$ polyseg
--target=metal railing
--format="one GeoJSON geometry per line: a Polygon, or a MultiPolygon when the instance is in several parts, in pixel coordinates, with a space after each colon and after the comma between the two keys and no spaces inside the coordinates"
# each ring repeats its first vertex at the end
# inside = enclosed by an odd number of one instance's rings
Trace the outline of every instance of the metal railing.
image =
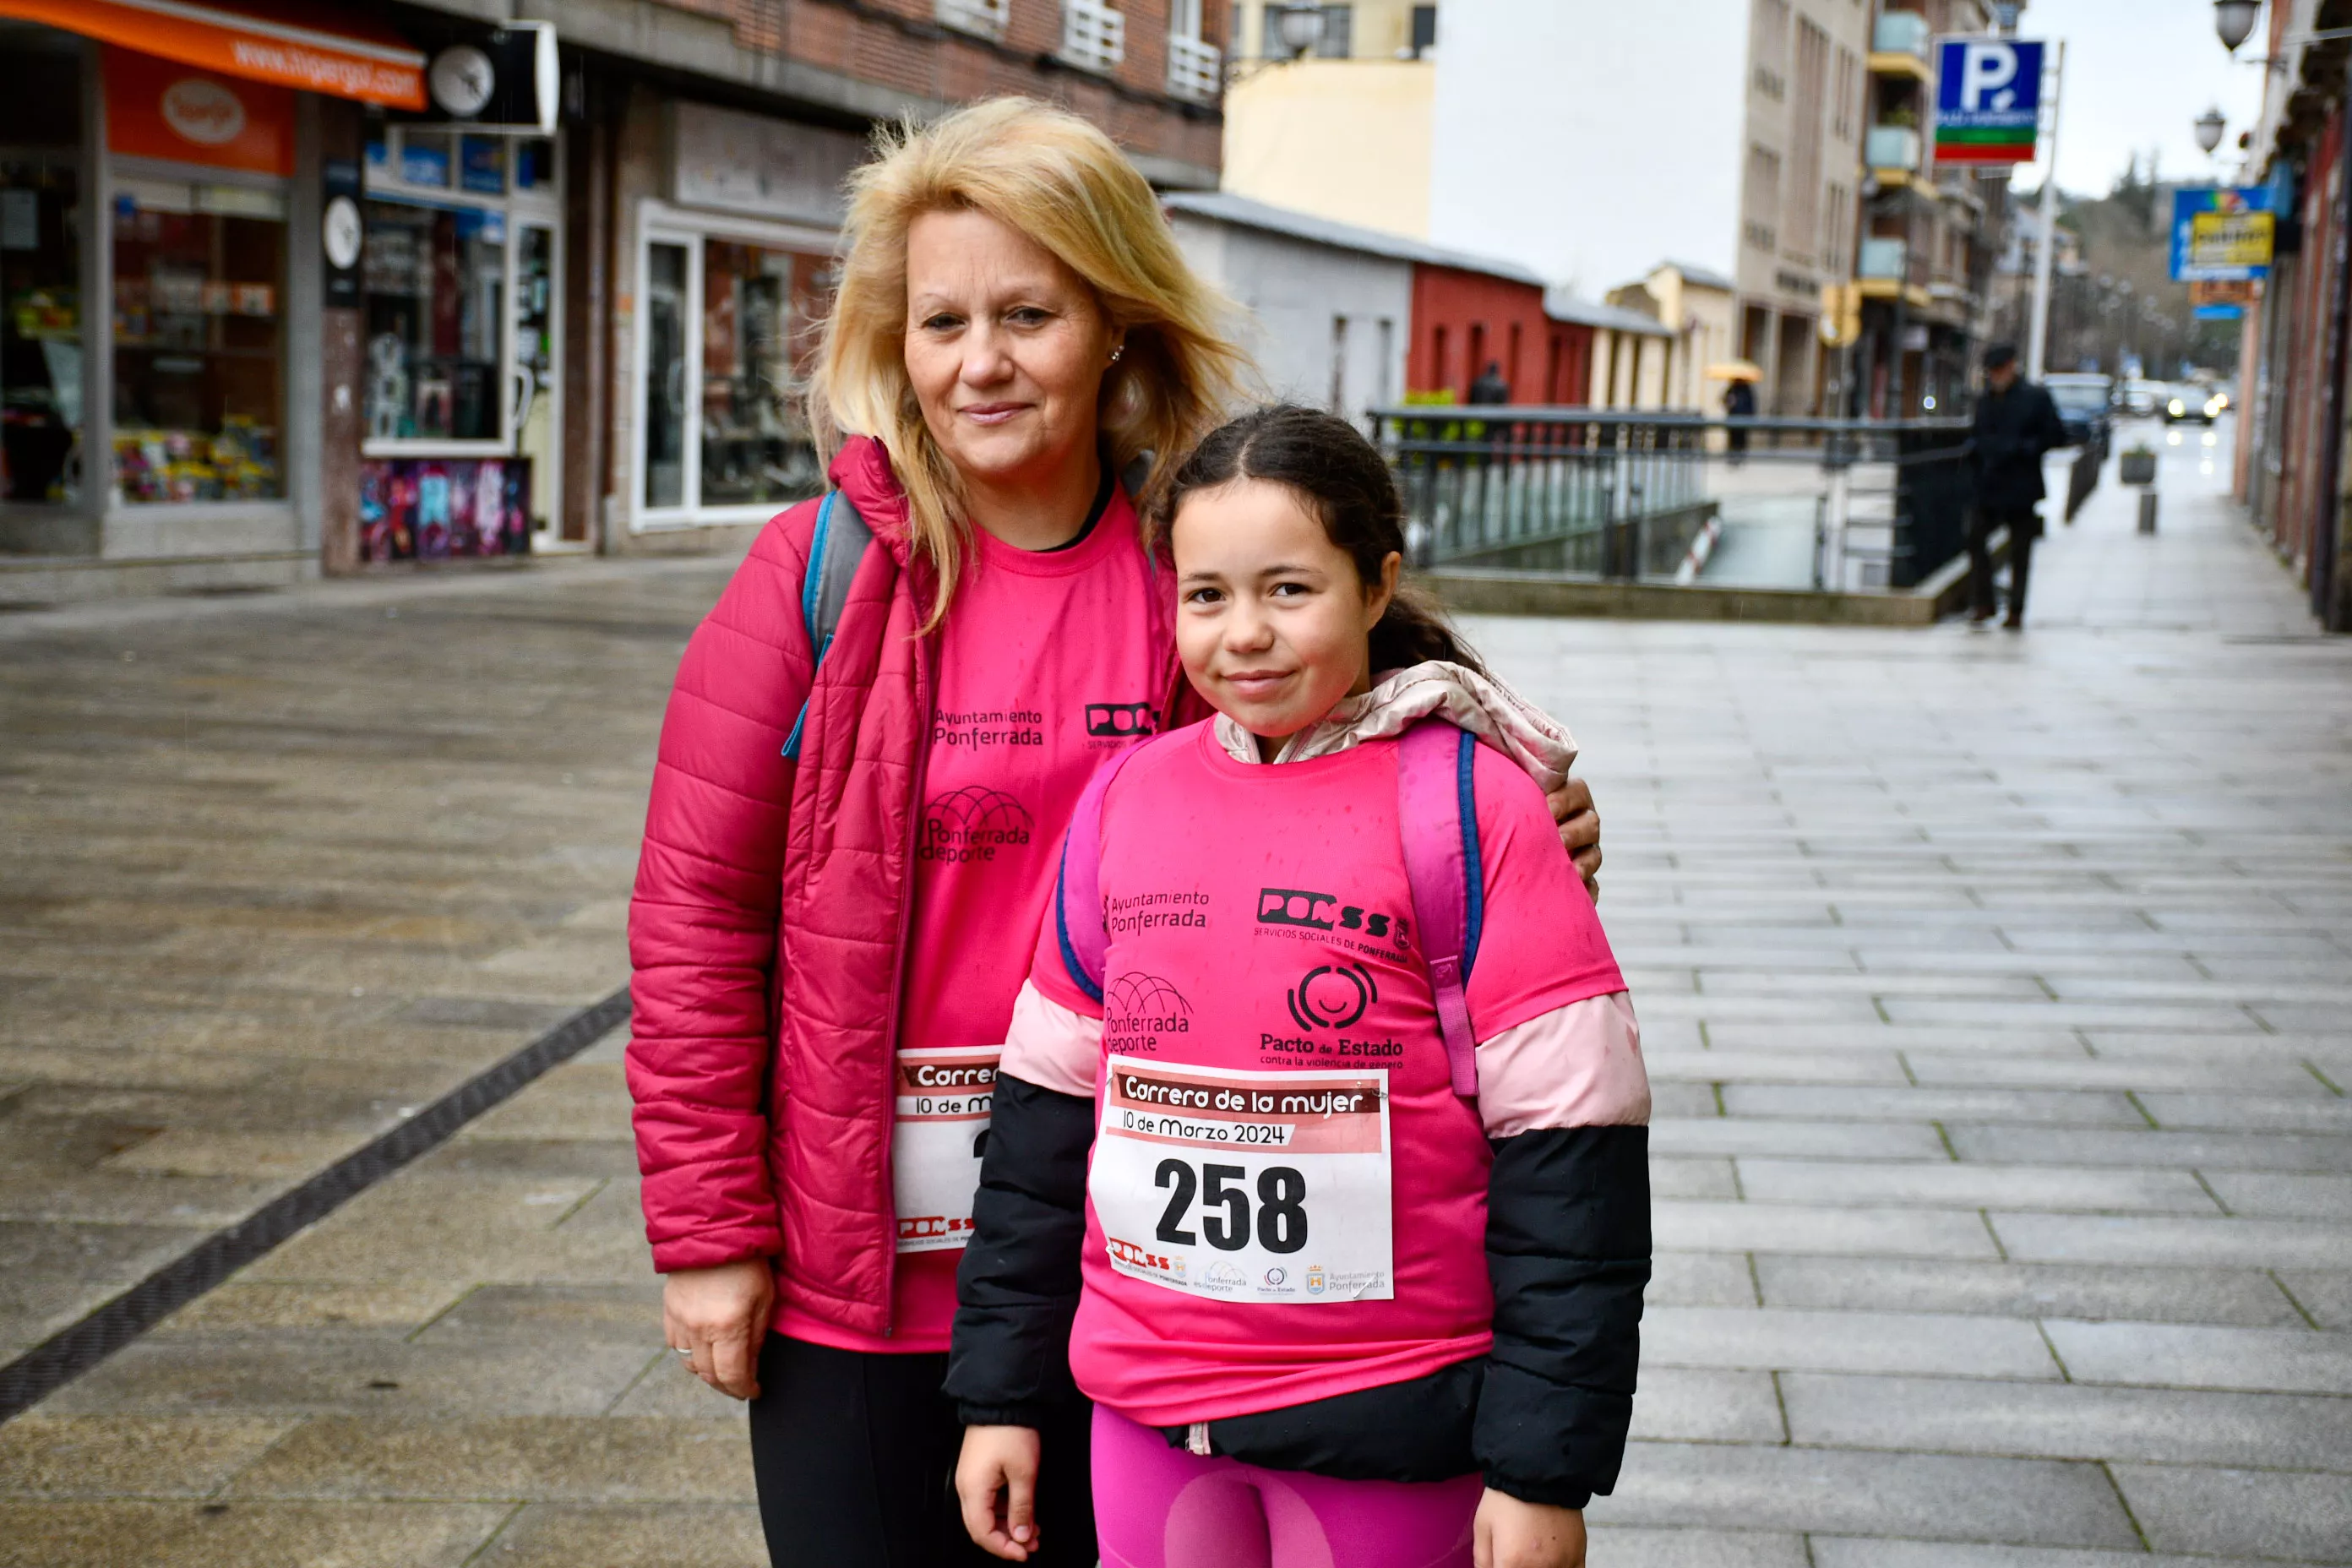
{"type": "Polygon", "coordinates": [[[1693,413],[1576,408],[1427,405],[1373,410],[1371,433],[1398,472],[1416,566],[1511,570],[1573,577],[1721,582],[1754,586],[1906,589],[1926,578],[1962,551],[1971,491],[1968,422],[1957,419],[1901,422],[1760,418],[1716,420],[1693,413]]]}

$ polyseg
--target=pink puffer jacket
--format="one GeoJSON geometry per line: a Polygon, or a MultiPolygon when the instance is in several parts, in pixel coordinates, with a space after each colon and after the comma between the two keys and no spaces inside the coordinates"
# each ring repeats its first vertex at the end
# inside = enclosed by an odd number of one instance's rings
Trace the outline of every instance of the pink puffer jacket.
{"type": "MultiPolygon", "coordinates": [[[[885,547],[867,551],[814,683],[801,593],[819,503],[804,502],[771,521],[688,647],[664,723],[630,924],[635,1023],[626,1059],[654,1266],[665,1272],[772,1255],[783,1303],[856,1332],[887,1334],[896,1242],[889,1164],[890,1082],[906,941],[913,835],[933,700],[932,639],[915,636],[932,581],[924,563],[909,563],[904,500],[879,445],[860,437],[845,446],[830,474],[885,547]],[[797,765],[780,753],[806,701],[797,765]]],[[[1139,632],[1164,652],[1170,709],[1184,688],[1172,647],[1173,579],[1161,613],[1139,632]]]]}

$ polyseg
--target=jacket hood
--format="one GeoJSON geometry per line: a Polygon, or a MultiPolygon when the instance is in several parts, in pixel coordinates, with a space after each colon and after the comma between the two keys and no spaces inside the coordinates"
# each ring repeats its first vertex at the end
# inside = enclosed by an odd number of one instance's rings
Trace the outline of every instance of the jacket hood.
{"type": "Polygon", "coordinates": [[[908,566],[912,545],[907,494],[897,479],[887,451],[879,441],[868,437],[849,437],[829,464],[827,473],[831,485],[849,498],[876,540],[884,545],[902,573],[908,566]]]}
{"type": "MultiPolygon", "coordinates": [[[[1570,731],[1501,680],[1446,661],[1430,661],[1379,674],[1370,690],[1344,700],[1325,718],[1286,740],[1275,760],[1277,764],[1337,753],[1370,739],[1395,737],[1423,718],[1439,717],[1473,734],[1518,764],[1549,795],[1562,787],[1578,751],[1570,731]]],[[[1246,763],[1262,761],[1255,737],[1231,718],[1220,713],[1213,721],[1215,737],[1228,754],[1246,763]]]]}

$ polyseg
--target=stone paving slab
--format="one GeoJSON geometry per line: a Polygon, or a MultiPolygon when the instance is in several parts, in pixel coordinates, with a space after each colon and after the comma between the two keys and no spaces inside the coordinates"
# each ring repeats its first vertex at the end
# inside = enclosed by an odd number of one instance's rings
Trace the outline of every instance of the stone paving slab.
{"type": "Polygon", "coordinates": [[[1776,1306],[1897,1312],[1984,1313],[2022,1320],[2056,1317],[2294,1328],[2305,1324],[2305,1315],[2270,1272],[1983,1261],[1960,1262],[1886,1257],[1812,1258],[1754,1254],[1754,1279],[1764,1301],[1776,1306]]]}
{"type": "Polygon", "coordinates": [[[2263,1468],[2352,1474],[2352,1399],[2041,1383],[1843,1375],[1798,1372],[1778,1380],[1791,1439],[1808,1445],[2263,1468]]]}
{"type": "Polygon", "coordinates": [[[2085,1463],[1783,1447],[1646,1443],[1633,1446],[1617,1492],[1593,1503],[1589,1514],[1595,1523],[1801,1531],[2126,1549],[2139,1544],[2134,1525],[2103,1468],[2085,1463]]]}
{"type": "Polygon", "coordinates": [[[2153,1550],[2338,1563],[2352,1560],[2352,1490],[2342,1476],[2272,1470],[2198,1468],[2117,1464],[2110,1467],[2118,1488],[2153,1550]]]}

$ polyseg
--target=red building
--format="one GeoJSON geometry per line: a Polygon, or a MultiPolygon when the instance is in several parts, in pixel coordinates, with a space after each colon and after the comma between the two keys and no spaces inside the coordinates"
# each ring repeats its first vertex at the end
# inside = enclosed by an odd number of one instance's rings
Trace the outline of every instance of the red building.
{"type": "Polygon", "coordinates": [[[1574,404],[1585,401],[1591,358],[1591,329],[1579,323],[1556,321],[1545,314],[1543,280],[1504,263],[1464,258],[1456,264],[1416,260],[1413,270],[1411,342],[1406,363],[1406,387],[1415,393],[1452,392],[1456,400],[1466,401],[1471,383],[1490,363],[1497,367],[1515,404],[1574,404]]]}

